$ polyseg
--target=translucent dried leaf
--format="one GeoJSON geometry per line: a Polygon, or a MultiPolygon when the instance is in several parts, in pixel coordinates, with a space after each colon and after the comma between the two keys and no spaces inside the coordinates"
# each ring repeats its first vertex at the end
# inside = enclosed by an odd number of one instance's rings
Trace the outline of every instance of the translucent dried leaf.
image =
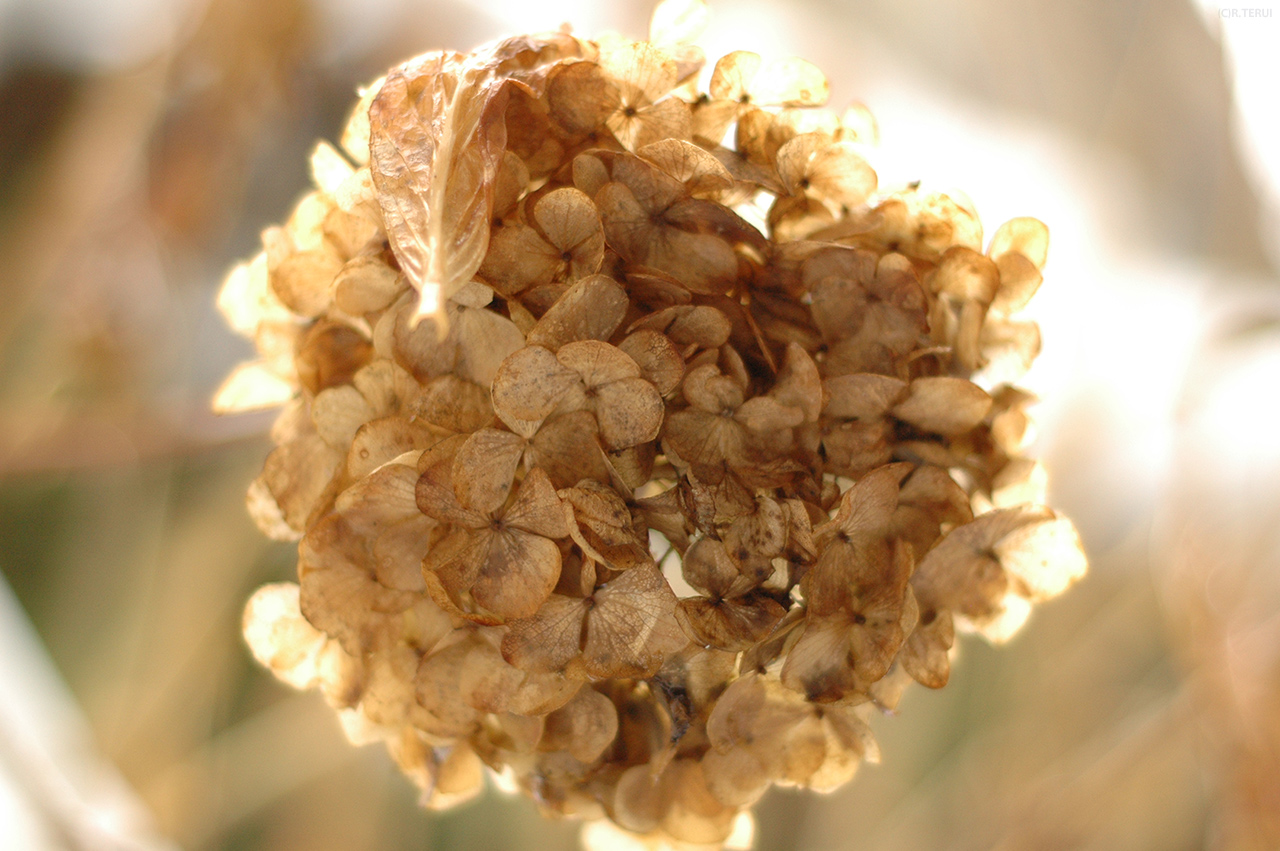
{"type": "Polygon", "coordinates": [[[508,94],[505,80],[494,77],[490,56],[467,57],[435,52],[391,71],[369,109],[372,173],[391,246],[404,272],[421,294],[416,316],[432,316],[444,324],[443,303],[473,276],[484,258],[492,215],[494,175],[501,162],[506,130],[502,117],[508,94]]]}
{"type": "Polygon", "coordinates": [[[584,763],[593,763],[614,740],[618,730],[618,716],[613,703],[602,694],[590,688],[582,688],[569,703],[547,716],[543,737],[539,743],[539,749],[546,751],[566,750],[576,759],[584,763]]]}

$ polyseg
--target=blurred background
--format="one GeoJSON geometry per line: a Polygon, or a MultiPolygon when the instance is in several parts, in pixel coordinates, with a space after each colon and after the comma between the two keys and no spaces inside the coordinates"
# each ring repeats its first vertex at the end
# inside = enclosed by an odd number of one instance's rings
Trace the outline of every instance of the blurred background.
{"type": "MultiPolygon", "coordinates": [[[[1093,564],[1087,580],[1041,610],[1006,648],[968,639],[947,689],[910,691],[895,718],[878,719],[883,760],[831,797],[774,791],[759,807],[758,849],[1280,849],[1280,140],[1280,19],[1271,0],[1222,7],[1195,0],[718,0],[704,45],[711,60],[733,48],[806,56],[829,74],[835,107],[859,98],[881,121],[881,185],[915,180],[967,192],[990,230],[1011,215],[1036,215],[1052,228],[1047,280],[1034,304],[1046,349],[1028,382],[1042,397],[1037,453],[1051,470],[1051,502],[1077,521],[1093,564]]],[[[0,0],[0,849],[572,849],[577,827],[541,819],[530,803],[491,793],[456,812],[425,813],[381,749],[352,749],[318,695],[293,693],[254,665],[239,637],[240,607],[257,584],[293,575],[292,547],[265,541],[243,511],[243,492],[267,453],[270,415],[218,419],[206,409],[213,389],[250,348],[224,328],[213,299],[225,268],[257,251],[259,229],[282,219],[307,185],[306,155],[316,138],[336,139],[359,84],[428,47],[467,48],[501,35],[573,24],[579,32],[646,33],[649,2],[478,0],[0,0]]]]}

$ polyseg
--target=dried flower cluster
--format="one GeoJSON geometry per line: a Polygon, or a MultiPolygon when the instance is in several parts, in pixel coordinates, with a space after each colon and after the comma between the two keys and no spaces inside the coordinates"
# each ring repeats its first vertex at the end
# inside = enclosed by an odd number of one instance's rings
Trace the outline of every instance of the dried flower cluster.
{"type": "Polygon", "coordinates": [[[1012,386],[1039,350],[1037,326],[1015,318],[1040,284],[1048,230],[1033,218],[1004,223],[984,249],[977,215],[957,200],[911,187],[885,192],[865,158],[876,131],[865,109],[826,110],[827,81],[811,64],[736,52],[718,59],[702,92],[703,53],[691,44],[706,10],[696,0],[659,6],[650,42],[557,35],[512,38],[466,55],[436,52],[401,65],[367,91],[336,150],[321,143],[311,159],[316,186],[284,225],[264,232],[265,251],[230,274],[219,303],[236,329],[255,339],[261,358],[233,373],[216,401],[226,411],[284,403],[265,468],[248,495],[252,515],[270,536],[299,543],[298,583],[266,586],[249,602],[245,630],[256,656],[292,685],[320,688],[358,740],[382,740],[432,808],[463,800],[480,787],[484,766],[555,814],[606,819],[652,844],[719,846],[742,832],[745,811],[772,783],[833,790],[877,753],[865,720],[874,709],[893,708],[910,679],[936,689],[947,682],[957,628],[1001,640],[1022,624],[1032,602],[1058,594],[1086,568],[1071,522],[1043,507],[1044,472],[1025,456],[1030,396],[1012,386]]]}

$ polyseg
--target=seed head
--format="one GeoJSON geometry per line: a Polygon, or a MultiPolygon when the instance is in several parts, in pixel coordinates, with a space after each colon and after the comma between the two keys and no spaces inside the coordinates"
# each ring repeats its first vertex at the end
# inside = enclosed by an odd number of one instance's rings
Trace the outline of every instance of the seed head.
{"type": "Polygon", "coordinates": [[[699,89],[701,0],[666,0],[655,13],[650,41],[520,35],[467,53],[432,52],[393,69],[364,93],[336,149],[322,142],[311,157],[315,187],[284,225],[263,232],[264,252],[231,272],[218,303],[233,327],[255,341],[260,357],[233,372],[214,402],[223,412],[284,404],[262,474],[249,489],[249,510],[268,536],[299,541],[298,583],[263,587],[246,609],[245,634],[257,658],[293,686],[320,688],[357,741],[381,740],[432,808],[472,796],[488,768],[556,814],[610,822],[650,846],[739,842],[750,805],[773,783],[832,790],[878,753],[866,719],[896,704],[908,680],[939,689],[949,680],[957,629],[1004,640],[1037,602],[1060,593],[1086,570],[1073,525],[1044,505],[1044,469],[1025,457],[1031,397],[1014,386],[1040,349],[1038,329],[1018,316],[1041,283],[1048,229],[1030,217],[1002,224],[985,249],[976,213],[943,193],[881,186],[870,163],[877,130],[865,108],[826,109],[827,79],[810,63],[737,51],[715,62],[706,92],[699,89]]]}

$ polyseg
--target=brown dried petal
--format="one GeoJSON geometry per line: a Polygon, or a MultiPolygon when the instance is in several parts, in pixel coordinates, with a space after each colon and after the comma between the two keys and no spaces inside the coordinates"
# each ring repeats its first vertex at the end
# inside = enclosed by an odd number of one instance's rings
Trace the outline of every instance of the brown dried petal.
{"type": "Polygon", "coordinates": [[[589,196],[574,188],[560,188],[545,195],[534,205],[533,216],[543,235],[568,267],[567,276],[570,281],[598,272],[603,257],[604,237],[599,215],[589,196]]]}
{"type": "Polygon", "coordinates": [[[662,426],[664,411],[663,401],[656,388],[643,378],[636,377],[611,382],[599,388],[596,415],[599,422],[601,436],[606,446],[613,449],[620,449],[641,444],[656,438],[662,426]]]}
{"type": "Polygon", "coordinates": [[[513,223],[494,230],[484,261],[478,269],[478,274],[504,296],[516,295],[531,287],[553,281],[563,270],[566,262],[559,251],[549,244],[530,226],[520,223],[513,223]]]}
{"type": "Polygon", "coordinates": [[[839,208],[849,208],[859,205],[875,190],[877,183],[876,174],[850,143],[832,143],[820,133],[805,133],[792,138],[778,150],[777,159],[778,172],[788,192],[794,195],[808,194],[839,208]]]}
{"type": "Polygon", "coordinates": [[[816,106],[825,102],[829,93],[829,85],[823,73],[809,62],[795,58],[764,60],[757,54],[747,51],[734,51],[724,56],[717,62],[708,87],[713,98],[730,100],[745,104],[772,105],[816,106]]]}
{"type": "MultiPolygon", "coordinates": [[[[255,519],[272,520],[271,513],[265,511],[269,502],[278,507],[279,516],[296,537],[308,528],[311,516],[322,506],[323,498],[335,473],[339,470],[343,455],[325,442],[319,435],[311,434],[280,445],[268,455],[262,473],[257,480],[266,494],[250,489],[250,507],[255,519]],[[255,502],[262,504],[262,509],[253,512],[255,502]]],[[[259,522],[265,531],[277,529],[274,522],[259,522]]]]}
{"type": "Polygon", "coordinates": [[[622,321],[629,305],[626,289],[605,275],[590,275],[572,285],[543,316],[529,333],[527,343],[556,351],[567,343],[584,340],[607,341],[622,321]]]}
{"type": "Polygon", "coordinates": [[[521,485],[515,500],[502,517],[506,525],[548,538],[562,538],[568,536],[568,527],[561,502],[545,471],[535,468],[528,473],[521,485]]]}
{"type": "Polygon", "coordinates": [[[662,332],[680,347],[694,346],[701,349],[715,349],[727,343],[733,328],[727,317],[718,309],[703,305],[677,305],[656,312],[634,323],[632,329],[645,328],[662,332]]]}
{"type": "Polygon", "coordinates": [[[945,686],[949,680],[950,668],[949,652],[955,640],[954,625],[950,612],[930,610],[923,612],[918,626],[912,633],[899,657],[899,661],[913,679],[929,688],[937,689],[945,686]]]}
{"type": "Polygon", "coordinates": [[[682,556],[682,574],[689,585],[708,596],[718,599],[745,592],[754,585],[751,581],[741,576],[737,567],[730,558],[722,542],[704,537],[695,542],[682,556]]]}
{"type": "Polygon", "coordinates": [[[994,259],[999,273],[999,290],[992,305],[993,310],[1005,314],[1014,313],[1024,308],[1035,294],[1043,280],[1040,270],[1025,256],[1017,252],[1007,252],[994,259]]]}
{"type": "Polygon", "coordinates": [[[373,353],[371,344],[360,332],[346,325],[326,320],[321,320],[312,325],[298,341],[297,352],[294,363],[299,383],[314,395],[325,389],[348,382],[369,360],[373,353]]]}
{"type": "Polygon", "coordinates": [[[954,246],[944,253],[932,281],[932,289],[936,293],[958,299],[977,301],[984,305],[990,304],[1001,284],[1002,277],[996,263],[974,250],[963,246],[954,246]]]}
{"type": "Polygon", "coordinates": [[[555,487],[563,488],[575,485],[584,479],[607,482],[609,475],[603,452],[599,445],[598,424],[590,411],[575,411],[547,419],[530,440],[525,463],[531,463],[545,471],[555,487]]]}
{"type": "Polygon", "coordinates": [[[324,440],[336,449],[344,449],[349,446],[357,430],[375,415],[373,408],[366,401],[363,395],[353,385],[342,385],[321,391],[311,402],[311,416],[317,432],[324,440]]]}
{"type": "Polygon", "coordinates": [[[963,434],[980,423],[991,409],[991,397],[977,385],[960,378],[940,376],[917,379],[911,383],[908,397],[892,409],[894,416],[926,431],[946,435],[963,434]]]}
{"type": "Polygon", "coordinates": [[[671,805],[661,823],[663,831],[678,841],[698,844],[711,845],[722,843],[729,837],[737,811],[720,803],[709,791],[700,761],[680,759],[667,768],[672,775],[671,805]]]}
{"type": "Polygon", "coordinates": [[[381,258],[360,256],[352,259],[343,266],[333,283],[333,295],[335,304],[346,313],[358,316],[383,309],[390,305],[400,294],[403,284],[398,272],[383,262],[381,258]]]}
{"type": "Polygon", "coordinates": [[[642,377],[654,386],[662,397],[666,397],[678,387],[684,375],[684,362],[670,338],[663,334],[653,330],[642,328],[629,335],[619,344],[619,348],[634,360],[640,368],[642,377]]]}
{"type": "Polygon", "coordinates": [[[887,376],[868,373],[856,373],[829,378],[822,383],[830,398],[824,410],[826,416],[870,422],[874,422],[885,416],[906,394],[908,386],[906,382],[887,376]]]}
{"type": "Polygon", "coordinates": [[[1046,262],[1049,237],[1048,228],[1039,220],[1029,217],[1019,217],[1007,221],[998,228],[992,238],[987,255],[999,262],[1000,257],[1009,252],[1015,252],[1025,257],[1038,269],[1042,269],[1046,262]]]}
{"type": "Polygon", "coordinates": [[[524,345],[524,335],[511,320],[485,308],[478,308],[457,306],[450,309],[451,334],[458,342],[458,359],[455,369],[458,375],[481,386],[489,386],[494,380],[500,365],[506,358],[524,345]]]}
{"type": "Polygon", "coordinates": [[[676,598],[659,570],[652,563],[627,570],[594,593],[594,603],[587,615],[582,655],[586,670],[594,677],[651,677],[662,665],[666,657],[684,647],[687,641],[674,616],[676,598]]]}
{"type": "Polygon", "coordinates": [[[946,608],[975,619],[991,617],[1009,582],[1004,570],[994,556],[994,548],[1000,540],[1021,527],[1051,519],[1053,514],[1046,509],[1016,508],[988,512],[952,530],[921,559],[911,583],[925,608],[946,608]]]}
{"type": "Polygon", "coordinates": [[[586,605],[584,600],[552,594],[533,617],[510,622],[502,643],[502,654],[507,661],[522,670],[540,673],[554,673],[564,671],[566,667],[579,653],[586,605]]]}
{"type": "Polygon", "coordinates": [[[728,170],[711,154],[698,146],[684,140],[671,138],[655,142],[638,149],[636,153],[685,185],[688,192],[695,197],[707,197],[732,188],[734,180],[728,170]]]}
{"type": "Polygon", "coordinates": [[[501,364],[493,381],[493,405],[495,413],[514,431],[529,436],[536,428],[536,424],[547,417],[555,408],[564,394],[580,380],[575,372],[561,365],[555,354],[540,346],[528,346],[512,354],[501,364]],[[534,423],[534,430],[528,429],[527,423],[534,423]]]}
{"type": "Polygon", "coordinates": [[[545,751],[567,751],[582,763],[591,763],[598,759],[613,741],[618,731],[618,717],[613,702],[600,692],[583,687],[569,703],[547,716],[543,736],[539,743],[539,749],[545,751]]]}
{"type": "Polygon", "coordinates": [[[476,431],[468,438],[455,455],[452,482],[459,504],[475,512],[486,514],[496,511],[506,502],[520,460],[526,445],[525,439],[510,432],[487,428],[476,431]]]}
{"type": "Polygon", "coordinates": [[[492,535],[487,558],[480,568],[470,589],[472,595],[477,602],[504,620],[528,617],[534,614],[555,588],[559,577],[561,558],[559,547],[552,540],[514,528],[492,535]]]}
{"type": "Polygon", "coordinates": [[[423,657],[417,671],[415,681],[417,701],[434,722],[430,731],[438,735],[466,736],[476,728],[480,714],[466,702],[459,688],[465,666],[472,649],[470,642],[462,641],[423,657]]]}
{"type": "Polygon", "coordinates": [[[1057,518],[1021,527],[1008,534],[993,546],[993,552],[1007,572],[1021,584],[1024,595],[1034,600],[1051,598],[1059,594],[1085,574],[1087,562],[1079,536],[1070,520],[1064,517],[1057,518]]]}
{"type": "Polygon", "coordinates": [[[439,440],[439,433],[424,424],[412,422],[399,416],[391,416],[373,420],[360,427],[353,439],[347,456],[347,473],[351,478],[365,477],[379,467],[408,452],[423,450],[439,440]]]}
{"type": "Polygon", "coordinates": [[[451,375],[445,375],[432,380],[417,399],[410,404],[409,413],[415,418],[448,431],[463,433],[470,433],[491,422],[494,415],[488,390],[476,384],[451,375]]]}
{"type": "Polygon", "coordinates": [[[745,650],[766,637],[787,611],[782,605],[764,594],[750,594],[739,598],[716,600],[698,597],[681,600],[675,612],[677,620],[691,639],[701,645],[735,652],[745,650]]]}
{"type": "MultiPolygon", "coordinates": [[[[881,536],[887,528],[898,503],[900,482],[911,469],[908,463],[895,463],[880,467],[865,475],[842,495],[839,511],[831,524],[847,536],[865,538],[881,536]]],[[[818,534],[829,534],[825,526],[818,534]]]]}

